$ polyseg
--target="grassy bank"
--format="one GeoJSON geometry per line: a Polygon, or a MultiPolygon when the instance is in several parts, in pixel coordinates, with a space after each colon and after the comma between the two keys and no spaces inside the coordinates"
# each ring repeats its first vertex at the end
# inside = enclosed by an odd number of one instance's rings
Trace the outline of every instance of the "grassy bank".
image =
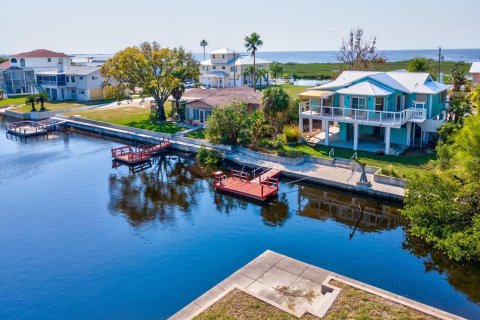
{"type": "Polygon", "coordinates": [[[1,106],[5,106],[14,105],[12,106],[20,105],[24,104],[27,96],[15,96],[17,97],[13,97],[0,100],[0,108],[1,106]]]}
{"type": "MultiPolygon", "coordinates": [[[[173,122],[159,122],[150,120],[150,108],[145,106],[120,106],[116,107],[113,107],[75,112],[68,113],[65,115],[78,115],[93,120],[142,129],[171,134],[184,130],[185,128],[173,122]]],[[[168,115],[171,111],[166,106],[165,111],[168,115]]]]}
{"type": "MultiPolygon", "coordinates": [[[[336,77],[341,71],[345,70],[345,66],[339,63],[311,63],[307,64],[291,63],[282,64],[285,73],[290,74],[297,78],[312,79],[330,79],[336,77]]],[[[402,69],[406,69],[410,61],[389,62],[372,66],[369,70],[376,71],[392,71],[402,69]]],[[[441,71],[445,74],[449,74],[453,66],[457,62],[446,61],[441,63],[441,71]]],[[[435,72],[437,69],[437,62],[432,60],[431,64],[435,72]]],[[[465,63],[465,69],[467,73],[471,65],[470,63],[465,63]]]]}
{"type": "MultiPolygon", "coordinates": [[[[44,103],[45,111],[51,111],[62,110],[81,107],[92,105],[103,104],[109,103],[113,100],[102,100],[82,102],[66,100],[64,101],[60,101],[48,102],[44,103]]],[[[22,113],[27,113],[31,111],[31,105],[24,105],[13,110],[14,111],[22,113]]],[[[40,111],[40,106],[39,104],[35,104],[36,111],[40,111]]],[[[25,98],[23,98],[23,103],[25,102],[25,98]]]]}
{"type": "MultiPolygon", "coordinates": [[[[435,160],[435,155],[416,151],[412,151],[401,156],[378,155],[370,152],[358,151],[357,154],[360,161],[372,166],[381,167],[384,174],[391,176],[405,178],[410,180],[428,170],[432,170],[433,168],[432,160],[435,160]]],[[[282,146],[279,152],[289,154],[293,156],[297,154],[302,154],[325,158],[330,158],[328,154],[332,147],[328,147],[319,145],[314,147],[307,144],[297,144],[293,145],[286,145],[282,146]]],[[[350,159],[355,151],[348,149],[338,148],[334,147],[335,157],[350,159]]]]}

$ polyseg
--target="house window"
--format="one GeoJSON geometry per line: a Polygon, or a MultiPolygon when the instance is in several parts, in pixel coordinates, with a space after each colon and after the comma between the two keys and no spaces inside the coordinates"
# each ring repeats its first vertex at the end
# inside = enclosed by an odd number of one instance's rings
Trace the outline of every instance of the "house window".
{"type": "Polygon", "coordinates": [[[199,120],[199,109],[192,109],[193,113],[193,120],[199,120]]]}
{"type": "Polygon", "coordinates": [[[69,83],[69,81],[70,77],[68,75],[66,78],[66,82],[69,83]]]}
{"type": "Polygon", "coordinates": [[[442,103],[446,102],[447,91],[442,91],[444,92],[441,92],[439,97],[440,99],[440,103],[442,103]]]}
{"type": "Polygon", "coordinates": [[[85,94],[85,91],[84,90],[80,90],[80,94],[83,95],[85,94]]]}
{"type": "Polygon", "coordinates": [[[71,76],[71,82],[74,83],[75,83],[75,76],[71,76]]]}
{"type": "Polygon", "coordinates": [[[225,57],[224,53],[222,56],[222,59],[226,58],[225,57]]]}
{"type": "Polygon", "coordinates": [[[215,70],[216,68],[216,66],[214,66],[211,68],[215,70]]]}
{"type": "Polygon", "coordinates": [[[50,62],[51,62],[51,58],[47,58],[47,61],[50,62]]]}
{"type": "Polygon", "coordinates": [[[230,67],[230,72],[234,72],[234,67],[230,67]]]}
{"type": "Polygon", "coordinates": [[[360,97],[352,97],[352,109],[366,109],[366,98],[360,97]]]}
{"type": "Polygon", "coordinates": [[[98,78],[98,76],[92,76],[92,80],[97,80],[98,78]]]}
{"type": "Polygon", "coordinates": [[[402,97],[400,96],[396,96],[396,111],[401,111],[401,103],[402,97]]]}
{"type": "Polygon", "coordinates": [[[17,59],[16,58],[12,58],[11,61],[11,63],[17,63],[17,59]]]}
{"type": "Polygon", "coordinates": [[[79,80],[83,80],[83,76],[79,76],[79,80]]]}
{"type": "Polygon", "coordinates": [[[20,67],[24,68],[25,66],[25,60],[26,59],[22,58],[20,60],[20,67]]]}
{"type": "Polygon", "coordinates": [[[215,59],[215,55],[213,53],[212,58],[215,59]]]}
{"type": "Polygon", "coordinates": [[[225,70],[226,67],[224,66],[222,66],[222,70],[225,70]]]}
{"type": "Polygon", "coordinates": [[[384,109],[384,98],[382,97],[379,97],[375,98],[375,110],[378,111],[383,111],[384,109]]]}
{"type": "Polygon", "coordinates": [[[72,89],[71,92],[72,94],[76,94],[76,90],[74,89],[72,89]]]}

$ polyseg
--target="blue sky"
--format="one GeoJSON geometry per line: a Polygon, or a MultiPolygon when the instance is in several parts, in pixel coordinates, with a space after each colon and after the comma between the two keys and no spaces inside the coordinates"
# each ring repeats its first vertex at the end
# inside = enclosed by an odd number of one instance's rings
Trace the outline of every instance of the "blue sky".
{"type": "Polygon", "coordinates": [[[199,41],[204,38],[209,42],[211,50],[224,47],[242,50],[244,36],[254,31],[258,32],[264,40],[263,51],[337,50],[340,42],[352,26],[363,27],[369,36],[377,35],[379,49],[424,49],[435,48],[441,45],[445,48],[480,48],[480,0],[399,0],[395,1],[367,0],[243,0],[239,1],[149,0],[124,1],[120,0],[83,0],[79,1],[57,0],[24,0],[16,5],[10,1],[0,0],[0,53],[15,53],[41,48],[70,53],[113,53],[127,46],[134,45],[146,40],[156,40],[164,46],[183,46],[195,52],[200,52],[199,41]]]}

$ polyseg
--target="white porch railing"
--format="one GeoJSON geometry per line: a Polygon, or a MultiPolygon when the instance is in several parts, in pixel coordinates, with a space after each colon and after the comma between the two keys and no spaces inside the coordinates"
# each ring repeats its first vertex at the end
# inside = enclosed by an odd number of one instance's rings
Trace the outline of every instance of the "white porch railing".
{"type": "Polygon", "coordinates": [[[341,121],[366,124],[379,125],[399,126],[409,121],[414,122],[423,122],[426,118],[426,109],[409,108],[399,112],[356,109],[327,106],[312,105],[308,102],[304,102],[299,104],[299,111],[301,116],[306,118],[321,119],[325,119],[337,121],[341,121]]]}

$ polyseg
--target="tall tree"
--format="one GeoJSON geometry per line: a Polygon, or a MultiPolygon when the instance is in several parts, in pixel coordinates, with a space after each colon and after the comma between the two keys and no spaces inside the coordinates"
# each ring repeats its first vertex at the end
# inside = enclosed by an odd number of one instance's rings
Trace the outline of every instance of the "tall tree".
{"type": "Polygon", "coordinates": [[[269,69],[270,73],[274,79],[275,83],[275,86],[277,83],[277,78],[278,78],[283,74],[284,70],[284,68],[278,62],[274,62],[270,65],[269,69]]]}
{"type": "Polygon", "coordinates": [[[202,48],[203,46],[203,52],[204,60],[206,60],[206,46],[208,46],[208,42],[205,39],[201,40],[200,45],[202,48]]]}
{"type": "Polygon", "coordinates": [[[406,69],[410,72],[426,72],[431,73],[433,70],[430,60],[422,57],[416,57],[411,60],[410,61],[406,69]]]}
{"type": "Polygon", "coordinates": [[[465,63],[461,62],[455,63],[451,70],[451,75],[453,88],[453,92],[460,92],[463,85],[464,87],[467,83],[467,75],[465,63]]]}
{"type": "Polygon", "coordinates": [[[264,112],[267,118],[271,123],[273,127],[273,132],[275,138],[277,136],[282,126],[285,122],[289,106],[289,96],[286,92],[282,87],[271,87],[264,90],[262,94],[262,103],[264,112]]]}
{"type": "Polygon", "coordinates": [[[173,90],[171,94],[175,101],[176,112],[180,118],[180,100],[183,95],[185,91],[185,87],[183,84],[173,90]]]}
{"type": "Polygon", "coordinates": [[[348,37],[343,39],[339,51],[336,56],[338,61],[347,65],[350,70],[361,70],[366,69],[376,63],[385,63],[386,59],[376,52],[376,37],[369,40],[364,40],[364,30],[361,28],[352,28],[348,37]]]}
{"type": "Polygon", "coordinates": [[[166,120],[164,105],[165,102],[173,90],[181,85],[186,78],[197,78],[199,73],[199,68],[198,63],[193,57],[191,53],[187,52],[182,48],[162,48],[157,42],[144,42],[138,47],[129,47],[118,52],[101,67],[101,73],[107,79],[108,85],[113,86],[140,87],[146,93],[150,94],[154,99],[157,105],[155,117],[162,121],[166,120]]]}
{"type": "Polygon", "coordinates": [[[256,53],[259,47],[263,45],[263,41],[260,39],[260,35],[255,32],[253,32],[250,36],[246,36],[244,39],[245,43],[245,46],[248,52],[251,52],[251,56],[253,57],[253,86],[255,92],[256,90],[256,53]]]}

